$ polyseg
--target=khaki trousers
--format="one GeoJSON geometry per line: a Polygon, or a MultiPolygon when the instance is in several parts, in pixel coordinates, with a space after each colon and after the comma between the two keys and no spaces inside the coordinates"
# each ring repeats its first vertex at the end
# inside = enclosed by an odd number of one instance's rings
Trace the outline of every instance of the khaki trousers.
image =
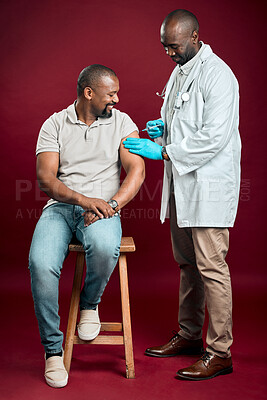
{"type": "Polygon", "coordinates": [[[202,330],[205,314],[205,303],[206,303],[209,316],[209,322],[206,341],[208,351],[222,357],[231,357],[230,348],[232,341],[232,296],[230,275],[228,266],[225,260],[228,251],[229,243],[229,232],[227,228],[207,228],[203,227],[187,228],[179,228],[177,224],[174,195],[172,194],[170,200],[170,219],[172,246],[174,257],[180,267],[179,315],[178,319],[180,328],[179,334],[186,339],[198,339],[202,337],[202,330]]]}

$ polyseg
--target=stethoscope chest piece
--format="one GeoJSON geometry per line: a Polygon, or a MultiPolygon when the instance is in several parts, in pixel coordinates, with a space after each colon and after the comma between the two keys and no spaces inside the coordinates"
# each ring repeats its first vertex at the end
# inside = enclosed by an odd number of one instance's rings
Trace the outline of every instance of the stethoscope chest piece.
{"type": "Polygon", "coordinates": [[[189,101],[190,97],[190,96],[188,92],[183,92],[185,93],[182,93],[181,97],[182,101],[187,102],[189,101]]]}

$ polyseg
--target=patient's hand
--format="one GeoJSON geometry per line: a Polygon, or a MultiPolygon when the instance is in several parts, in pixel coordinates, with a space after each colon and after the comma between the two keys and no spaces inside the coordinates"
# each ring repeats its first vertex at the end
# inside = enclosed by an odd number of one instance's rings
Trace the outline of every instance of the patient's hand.
{"type": "Polygon", "coordinates": [[[86,211],[82,214],[84,217],[84,226],[86,227],[90,225],[100,219],[99,216],[94,213],[95,212],[90,211],[86,211]]]}

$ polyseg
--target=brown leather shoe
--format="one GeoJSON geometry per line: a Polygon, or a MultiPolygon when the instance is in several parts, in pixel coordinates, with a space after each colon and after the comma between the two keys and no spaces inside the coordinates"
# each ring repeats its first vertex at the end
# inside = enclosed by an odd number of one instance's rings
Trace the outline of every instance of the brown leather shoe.
{"type": "Polygon", "coordinates": [[[216,355],[207,352],[206,351],[200,360],[199,360],[191,366],[187,368],[182,369],[177,372],[178,378],[190,380],[201,380],[210,379],[215,377],[219,375],[229,374],[229,373],[233,372],[232,360],[231,357],[227,358],[222,358],[216,355]]]}
{"type": "Polygon", "coordinates": [[[160,346],[152,347],[145,350],[145,355],[157,357],[170,357],[180,355],[198,355],[204,352],[202,339],[194,340],[188,340],[183,338],[176,332],[175,334],[167,344],[160,346]]]}

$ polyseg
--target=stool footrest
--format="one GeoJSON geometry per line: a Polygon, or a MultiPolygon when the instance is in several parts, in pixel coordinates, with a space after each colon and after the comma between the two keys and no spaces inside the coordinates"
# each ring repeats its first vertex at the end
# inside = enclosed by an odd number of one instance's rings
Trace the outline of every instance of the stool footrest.
{"type": "Polygon", "coordinates": [[[113,331],[122,332],[122,323],[116,322],[102,322],[101,325],[101,331],[113,331]]]}
{"type": "MultiPolygon", "coordinates": [[[[120,249],[120,253],[124,253],[133,252],[136,250],[133,238],[131,237],[122,237],[120,249]]],[[[73,242],[69,244],[69,251],[72,252],[79,252],[84,253],[84,249],[81,243],[77,241],[78,242],[73,243],[73,242]]]]}
{"type": "Polygon", "coordinates": [[[77,336],[75,335],[73,339],[73,344],[101,344],[118,345],[122,345],[124,344],[124,340],[123,336],[107,335],[99,335],[94,339],[90,341],[86,341],[82,340],[77,336]]]}

